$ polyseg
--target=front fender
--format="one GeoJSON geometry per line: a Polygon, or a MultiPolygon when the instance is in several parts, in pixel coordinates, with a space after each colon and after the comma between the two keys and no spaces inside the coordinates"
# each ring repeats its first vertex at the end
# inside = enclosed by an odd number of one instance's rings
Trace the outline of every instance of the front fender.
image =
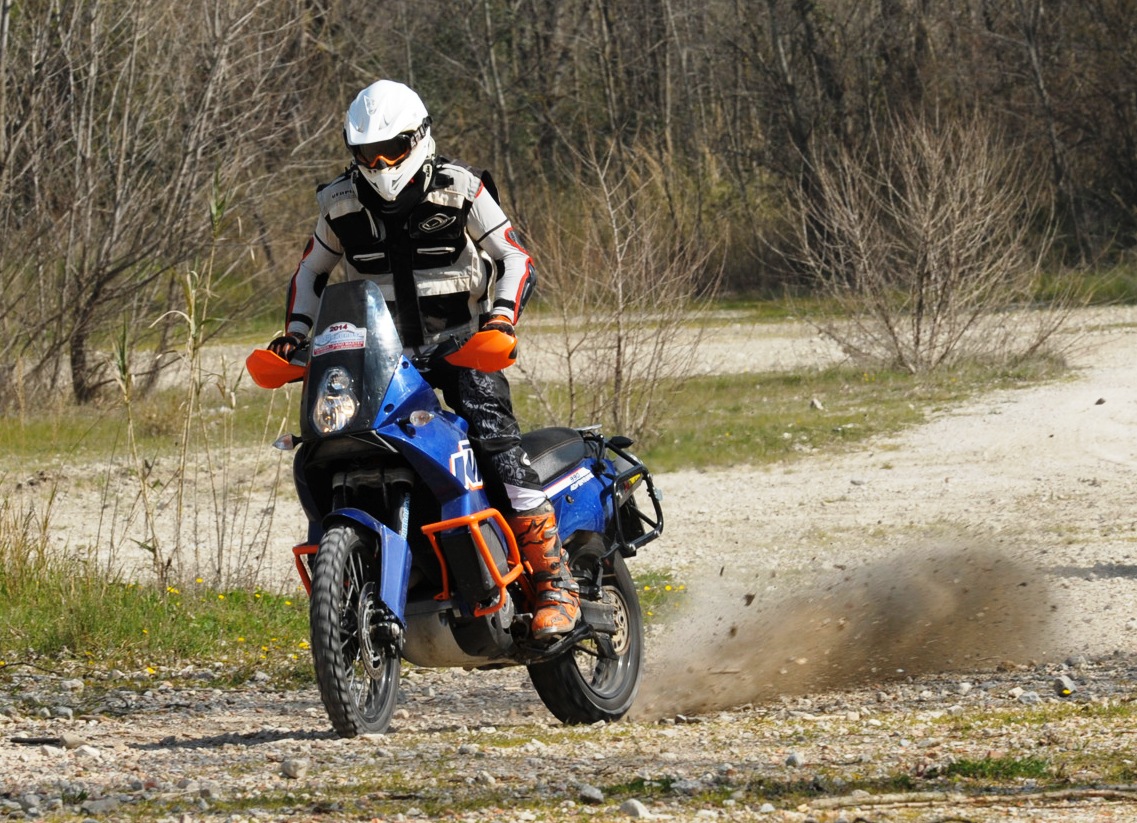
{"type": "Polygon", "coordinates": [[[405,609],[411,561],[411,548],[406,540],[365,511],[353,508],[343,508],[334,511],[323,518],[322,525],[325,531],[334,525],[346,523],[363,529],[375,538],[380,570],[379,597],[405,629],[405,609]]]}

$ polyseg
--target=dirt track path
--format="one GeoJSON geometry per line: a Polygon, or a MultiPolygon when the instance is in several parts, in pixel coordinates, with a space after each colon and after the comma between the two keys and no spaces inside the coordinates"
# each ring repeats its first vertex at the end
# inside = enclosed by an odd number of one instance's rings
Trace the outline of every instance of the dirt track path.
{"type": "Polygon", "coordinates": [[[673,820],[1121,820],[1137,818],[1135,712],[1137,610],[1137,340],[1136,313],[1115,311],[1109,325],[1087,324],[1074,380],[990,396],[838,460],[814,456],[785,467],[664,474],[668,531],[633,567],[673,569],[692,599],[673,628],[650,635],[651,672],[630,722],[604,728],[566,729],[552,723],[518,671],[483,673],[411,671],[395,734],[372,740],[334,741],[312,691],[280,691],[263,682],[230,693],[212,690],[206,672],[140,674],[139,689],[23,671],[0,699],[0,812],[33,809],[53,819],[416,819],[523,820],[616,818],[629,799],[673,820]],[[1003,778],[999,796],[983,793],[990,781],[945,778],[955,763],[987,759],[1000,763],[1042,762],[1040,775],[1003,778]],[[1052,685],[1059,675],[1071,678],[1078,692],[1059,698],[1052,685]],[[56,737],[59,744],[14,741],[56,737]]]}
{"type": "Polygon", "coordinates": [[[1000,392],[939,415],[929,423],[837,459],[809,458],[784,466],[710,473],[682,472],[659,479],[670,495],[668,531],[658,546],[645,550],[644,563],[666,562],[709,602],[700,612],[710,616],[701,627],[685,627],[684,645],[703,632],[696,645],[720,655],[722,606],[756,593],[757,617],[731,617],[736,633],[723,642],[743,646],[760,633],[763,659],[800,656],[793,645],[812,633],[819,602],[825,617],[881,626],[898,610],[928,625],[929,666],[954,665],[959,658],[1033,657],[1060,660],[1072,653],[1096,655],[1133,650],[1137,632],[1137,329],[1137,313],[1117,311],[1108,326],[1084,325],[1072,359],[1078,370],[1071,380],[1024,390],[1000,392]],[[987,609],[983,624],[957,628],[981,593],[999,596],[999,609],[987,609]],[[790,647],[784,650],[770,646],[784,636],[790,647]]]}

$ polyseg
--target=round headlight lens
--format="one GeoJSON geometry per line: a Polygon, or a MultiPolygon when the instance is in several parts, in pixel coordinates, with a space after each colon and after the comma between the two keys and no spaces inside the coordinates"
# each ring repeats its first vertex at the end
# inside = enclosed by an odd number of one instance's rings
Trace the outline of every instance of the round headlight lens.
{"type": "Polygon", "coordinates": [[[352,421],[359,407],[358,399],[352,389],[352,377],[346,369],[337,366],[327,370],[321,380],[311,416],[313,427],[324,435],[342,430],[352,421]]]}

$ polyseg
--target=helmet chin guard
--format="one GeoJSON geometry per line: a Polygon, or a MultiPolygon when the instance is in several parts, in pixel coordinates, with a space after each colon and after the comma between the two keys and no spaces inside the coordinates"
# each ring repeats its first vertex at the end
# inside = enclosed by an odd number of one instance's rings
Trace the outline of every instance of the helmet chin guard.
{"type": "Polygon", "coordinates": [[[434,140],[427,134],[426,138],[418,143],[412,151],[396,165],[389,167],[368,168],[357,163],[359,173],[384,201],[394,202],[405,191],[415,176],[422,169],[429,179],[433,172],[433,165],[431,161],[435,152],[434,140]]]}

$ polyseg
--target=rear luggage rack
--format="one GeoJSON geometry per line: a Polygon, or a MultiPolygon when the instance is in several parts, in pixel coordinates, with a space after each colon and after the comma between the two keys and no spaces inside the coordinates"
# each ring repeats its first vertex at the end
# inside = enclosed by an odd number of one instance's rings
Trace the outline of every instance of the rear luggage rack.
{"type": "Polygon", "coordinates": [[[626,450],[632,443],[627,437],[618,436],[610,439],[602,438],[603,445],[618,458],[614,463],[618,471],[613,483],[613,532],[614,546],[625,557],[633,557],[641,547],[655,539],[663,532],[664,519],[661,504],[662,492],[656,488],[651,473],[641,461],[626,450]],[[652,506],[650,513],[638,505],[633,493],[641,482],[645,487],[652,506]]]}

